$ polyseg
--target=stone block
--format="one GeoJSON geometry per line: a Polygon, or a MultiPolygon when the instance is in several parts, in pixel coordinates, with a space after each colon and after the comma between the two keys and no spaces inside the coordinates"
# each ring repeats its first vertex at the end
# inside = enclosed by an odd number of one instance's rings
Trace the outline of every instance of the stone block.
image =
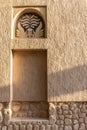
{"type": "Polygon", "coordinates": [[[79,129],[80,130],[86,130],[86,127],[84,123],[81,123],[79,129]]]}
{"type": "MultiPolygon", "coordinates": [[[[84,123],[84,118],[79,118],[79,121],[80,123],[84,123]]],[[[85,118],[86,119],[86,118],[85,118]]],[[[86,121],[86,120],[85,121],[86,121]]],[[[86,122],[85,122],[86,123],[86,122]]]]}
{"type": "Polygon", "coordinates": [[[26,130],[26,125],[20,125],[20,129],[22,130],[26,130]]]}
{"type": "Polygon", "coordinates": [[[30,124],[28,125],[27,126],[27,130],[33,130],[33,126],[30,124]]]}
{"type": "Polygon", "coordinates": [[[30,110],[29,109],[29,103],[28,102],[24,102],[23,104],[22,102],[21,110],[26,111],[30,110]]]}
{"type": "Polygon", "coordinates": [[[55,124],[56,120],[56,119],[55,115],[51,115],[49,118],[49,121],[51,125],[54,124],[55,124]]]}
{"type": "Polygon", "coordinates": [[[73,126],[65,126],[65,130],[73,130],[72,127],[73,126]]]}
{"type": "Polygon", "coordinates": [[[8,125],[8,130],[13,130],[13,125],[8,125]]]}
{"type": "Polygon", "coordinates": [[[14,125],[14,130],[19,130],[20,129],[19,125],[14,125]]]}
{"type": "Polygon", "coordinates": [[[58,125],[52,125],[51,130],[58,130],[58,125]]]}
{"type": "Polygon", "coordinates": [[[7,130],[7,126],[2,126],[2,130],[7,130]]]}
{"type": "Polygon", "coordinates": [[[39,130],[39,125],[34,125],[34,130],[39,130]]]}
{"type": "Polygon", "coordinates": [[[76,125],[73,125],[74,130],[78,130],[79,128],[79,124],[74,124],[76,125]]]}
{"type": "Polygon", "coordinates": [[[21,103],[15,102],[13,103],[12,104],[12,108],[13,112],[18,112],[19,111],[21,107],[21,103]]]}
{"type": "Polygon", "coordinates": [[[1,110],[0,112],[0,123],[2,123],[3,119],[3,115],[1,110]]]}
{"type": "Polygon", "coordinates": [[[65,124],[68,125],[72,125],[72,120],[67,118],[65,118],[65,124]]]}
{"type": "Polygon", "coordinates": [[[46,130],[45,127],[45,125],[41,125],[40,128],[40,130],[46,130]]]}
{"type": "Polygon", "coordinates": [[[73,120],[73,124],[78,124],[78,120],[73,120]]]}
{"type": "Polygon", "coordinates": [[[81,118],[85,118],[86,117],[86,113],[81,113],[80,111],[79,116],[81,118]]]}
{"type": "Polygon", "coordinates": [[[62,107],[63,110],[69,110],[69,108],[68,104],[63,104],[62,107]]]}
{"type": "Polygon", "coordinates": [[[3,105],[4,104],[0,103],[0,112],[3,108],[3,105]]]}
{"type": "Polygon", "coordinates": [[[11,109],[7,108],[9,109],[4,109],[4,124],[7,125],[9,124],[12,113],[11,109]]]}
{"type": "Polygon", "coordinates": [[[85,117],[85,122],[87,125],[87,117],[85,117]]]}
{"type": "Polygon", "coordinates": [[[46,130],[51,130],[51,125],[46,125],[46,130]]]}
{"type": "Polygon", "coordinates": [[[2,130],[2,126],[0,124],[0,130],[2,130]]]}

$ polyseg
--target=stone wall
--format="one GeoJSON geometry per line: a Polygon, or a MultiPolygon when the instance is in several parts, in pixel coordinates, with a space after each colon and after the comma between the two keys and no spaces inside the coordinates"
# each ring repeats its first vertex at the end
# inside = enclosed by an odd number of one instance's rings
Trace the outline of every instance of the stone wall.
{"type": "Polygon", "coordinates": [[[28,118],[27,119],[31,118],[36,119],[34,118],[39,119],[37,118],[44,119],[48,119],[49,115],[48,113],[50,112],[48,112],[49,108],[48,103],[44,102],[13,102],[12,105],[12,116],[13,118],[17,118],[22,119],[23,118],[24,119],[28,118]]]}
{"type": "Polygon", "coordinates": [[[64,128],[64,130],[86,130],[87,128],[86,122],[87,120],[87,103],[63,103],[65,104],[61,103],[58,103],[57,106],[56,111],[57,109],[57,119],[56,124],[60,126],[58,127],[64,128]]]}
{"type": "Polygon", "coordinates": [[[25,119],[21,117],[19,118],[13,118],[15,119],[11,118],[10,121],[7,115],[6,117],[6,109],[9,113],[8,104],[4,103],[5,104],[0,104],[0,121],[1,125],[0,126],[0,130],[2,127],[2,130],[15,130],[13,129],[17,130],[21,129],[26,130],[86,130],[87,128],[87,102],[72,102],[67,103],[50,103],[49,106],[49,119],[34,119],[36,118],[28,119],[27,118],[25,119]],[[8,123],[7,121],[8,118],[8,123]]]}
{"type": "Polygon", "coordinates": [[[86,130],[87,128],[87,70],[87,0],[32,0],[7,0],[4,3],[4,0],[0,0],[0,103],[0,129],[3,130],[61,130],[86,130]],[[37,120],[35,118],[31,120],[29,119],[15,119],[12,118],[12,106],[11,102],[13,101],[12,88],[12,60],[13,60],[11,56],[12,50],[37,50],[35,49],[43,50],[47,50],[47,100],[49,103],[49,111],[48,109],[49,118],[37,120]],[[43,39],[27,39],[11,38],[12,34],[15,27],[13,24],[14,18],[19,13],[18,10],[23,8],[30,7],[34,7],[37,6],[47,6],[47,38],[43,39]]]}

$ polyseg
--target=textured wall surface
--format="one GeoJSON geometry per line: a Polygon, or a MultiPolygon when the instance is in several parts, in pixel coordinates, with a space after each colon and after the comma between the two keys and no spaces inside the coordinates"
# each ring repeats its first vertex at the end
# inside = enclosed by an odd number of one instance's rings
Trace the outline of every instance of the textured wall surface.
{"type": "MultiPolygon", "coordinates": [[[[33,1],[23,0],[12,0],[11,3],[7,1],[5,9],[5,4],[2,0],[0,3],[1,3],[0,11],[1,10],[0,14],[1,18],[1,38],[0,45],[2,53],[1,52],[0,59],[1,60],[0,65],[3,67],[0,67],[1,73],[0,77],[1,80],[0,85],[3,92],[4,86],[9,86],[9,68],[10,70],[9,61],[9,54],[10,56],[9,49],[9,45],[11,49],[47,49],[48,51],[48,100],[51,101],[86,101],[87,99],[87,77],[87,45],[87,41],[86,43],[87,37],[87,1],[85,0],[55,0],[49,1],[51,0],[42,0],[44,1],[37,0],[33,1]],[[35,6],[39,5],[43,5],[47,6],[47,38],[45,39],[19,39],[15,38],[10,41],[11,37],[10,38],[10,34],[12,34],[13,29],[12,22],[13,20],[11,16],[14,15],[15,9],[15,8],[12,9],[13,6],[25,6],[35,6]]],[[[4,87],[7,88],[9,87],[4,87]]]]}
{"type": "MultiPolygon", "coordinates": [[[[70,102],[66,103],[50,103],[49,106],[49,113],[50,117],[49,120],[45,119],[41,120],[43,119],[29,119],[31,120],[25,119],[21,117],[21,119],[15,118],[10,120],[12,121],[8,122],[8,116],[7,111],[8,107],[7,107],[8,105],[6,103],[0,104],[0,123],[3,123],[4,121],[4,125],[0,126],[0,130],[2,127],[2,130],[15,130],[13,129],[18,130],[87,130],[87,103],[85,102],[81,102],[79,103],[75,102],[73,103],[70,102]],[[4,114],[3,116],[3,113],[1,111],[2,108],[2,111],[5,107],[4,114]]],[[[22,105],[22,109],[24,109],[28,107],[23,107],[23,104],[20,105],[22,105]]],[[[14,110],[18,110],[16,109],[14,108],[14,110]]],[[[19,113],[21,115],[23,116],[21,112],[21,114],[19,113]]],[[[34,109],[36,109],[35,106],[34,109]]],[[[30,105],[32,105],[31,103],[30,105]]],[[[16,108],[18,108],[17,106],[16,108]]],[[[45,107],[46,109],[46,106],[45,107]]]]}
{"type": "Polygon", "coordinates": [[[0,0],[0,102],[9,102],[11,98],[10,97],[10,78],[12,78],[10,72],[11,51],[16,49],[47,49],[47,77],[48,83],[47,83],[49,107],[49,120],[43,121],[22,121],[24,122],[18,121],[12,121],[11,119],[10,125],[7,125],[10,117],[11,113],[10,109],[7,104],[2,104],[0,110],[0,123],[6,125],[1,126],[3,130],[12,129],[19,130],[19,128],[25,130],[33,130],[31,129],[38,130],[87,130],[87,103],[83,102],[87,100],[87,0],[41,0],[33,0],[35,1],[29,0],[5,0],[7,1],[0,0]],[[13,16],[17,15],[16,8],[20,6],[20,8],[28,6],[47,6],[47,39],[16,39],[18,38],[10,39],[13,32],[13,24],[12,26],[13,20],[13,16]],[[70,101],[79,101],[79,103],[72,103],[74,102],[68,103],[70,101]],[[67,103],[61,103],[68,101],[67,103]],[[57,102],[61,102],[60,104],[57,102]],[[54,102],[56,103],[49,103],[54,102]]]}
{"type": "Polygon", "coordinates": [[[20,119],[27,119],[25,118],[29,119],[36,118],[39,119],[37,118],[42,119],[48,119],[49,115],[48,109],[49,111],[49,106],[47,102],[13,102],[12,105],[12,117],[18,119],[22,118],[20,119]]]}
{"type": "Polygon", "coordinates": [[[11,13],[8,12],[11,11],[11,8],[8,6],[5,7],[5,4],[4,6],[0,6],[0,101],[1,101],[5,102],[10,100],[9,96],[10,97],[9,91],[10,89],[10,52],[11,36],[11,30],[10,32],[11,28],[11,13]]]}

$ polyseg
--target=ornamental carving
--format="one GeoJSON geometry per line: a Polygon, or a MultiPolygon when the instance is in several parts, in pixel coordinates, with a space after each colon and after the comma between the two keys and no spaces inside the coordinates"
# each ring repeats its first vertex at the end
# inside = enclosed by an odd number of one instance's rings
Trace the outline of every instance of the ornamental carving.
{"type": "Polygon", "coordinates": [[[19,17],[19,19],[17,21],[15,33],[15,36],[18,38],[44,38],[45,36],[45,23],[42,17],[37,14],[32,12],[32,14],[30,11],[29,13],[25,13],[19,17]]]}

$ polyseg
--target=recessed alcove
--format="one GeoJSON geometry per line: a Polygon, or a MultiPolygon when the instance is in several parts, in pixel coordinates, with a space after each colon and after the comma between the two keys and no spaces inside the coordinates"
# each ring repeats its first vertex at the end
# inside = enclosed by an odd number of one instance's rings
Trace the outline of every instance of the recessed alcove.
{"type": "Polygon", "coordinates": [[[30,118],[47,118],[48,116],[48,111],[47,94],[47,50],[15,50],[12,52],[13,56],[13,75],[12,100],[12,109],[13,113],[12,116],[14,117],[21,118],[19,117],[30,118]]]}

